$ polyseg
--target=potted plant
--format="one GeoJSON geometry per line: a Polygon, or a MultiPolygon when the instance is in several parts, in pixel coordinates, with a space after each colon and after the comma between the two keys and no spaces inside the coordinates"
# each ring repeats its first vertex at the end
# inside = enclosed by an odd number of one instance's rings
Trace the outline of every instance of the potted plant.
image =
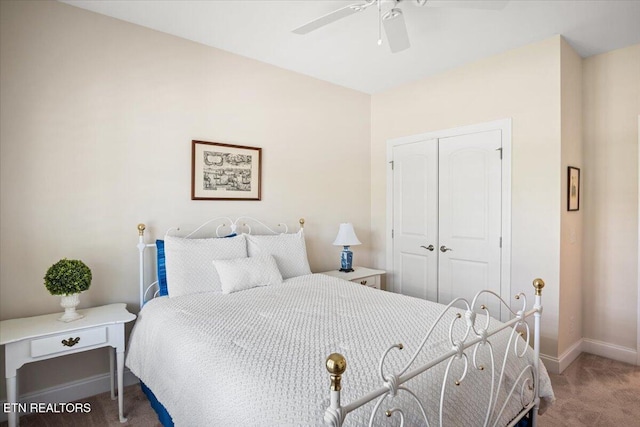
{"type": "Polygon", "coordinates": [[[65,309],[65,313],[58,320],[68,322],[82,318],[84,316],[76,312],[76,308],[79,303],[79,294],[90,287],[92,276],[91,270],[81,260],[69,260],[64,258],[51,266],[47,271],[44,280],[45,288],[53,295],[61,295],[61,306],[65,309]]]}

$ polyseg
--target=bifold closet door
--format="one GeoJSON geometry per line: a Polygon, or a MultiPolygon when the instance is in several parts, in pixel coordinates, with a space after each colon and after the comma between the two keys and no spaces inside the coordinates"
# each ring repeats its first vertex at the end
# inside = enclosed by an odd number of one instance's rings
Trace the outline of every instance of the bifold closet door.
{"type": "Polygon", "coordinates": [[[393,291],[402,294],[436,301],[438,297],[437,281],[438,277],[438,254],[436,246],[438,241],[437,222],[438,185],[437,181],[438,155],[438,141],[432,139],[393,147],[393,268],[394,272],[393,291]]]}
{"type": "MultiPolygon", "coordinates": [[[[489,289],[500,295],[501,247],[501,132],[497,130],[439,139],[439,164],[438,213],[439,223],[438,302],[446,304],[456,297],[463,297],[469,300],[480,290],[489,289]]],[[[499,315],[499,304],[494,302],[489,306],[493,315],[499,315]]],[[[482,302],[492,301],[488,298],[482,302]]]]}

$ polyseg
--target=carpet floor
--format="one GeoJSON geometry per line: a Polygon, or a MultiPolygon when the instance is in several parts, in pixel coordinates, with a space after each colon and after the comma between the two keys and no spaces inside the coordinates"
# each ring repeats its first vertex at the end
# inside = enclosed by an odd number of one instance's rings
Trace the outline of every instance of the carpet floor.
{"type": "Polygon", "coordinates": [[[640,366],[631,365],[589,354],[583,353],[560,375],[550,375],[552,384],[556,398],[555,404],[543,415],[539,419],[539,427],[564,426],[568,427],[579,426],[640,426],[640,366]]]}
{"type": "MultiPolygon", "coordinates": [[[[583,354],[560,375],[550,375],[557,401],[544,415],[539,418],[539,427],[604,426],[640,426],[640,367],[588,354],[583,354]]],[[[108,392],[81,400],[91,404],[91,412],[83,414],[33,414],[22,416],[20,420],[21,427],[117,427],[121,426],[162,427],[138,384],[125,388],[125,412],[128,419],[128,423],[122,424],[118,421],[117,403],[111,400],[108,392]]],[[[6,427],[8,423],[2,422],[0,427],[6,427]]]]}

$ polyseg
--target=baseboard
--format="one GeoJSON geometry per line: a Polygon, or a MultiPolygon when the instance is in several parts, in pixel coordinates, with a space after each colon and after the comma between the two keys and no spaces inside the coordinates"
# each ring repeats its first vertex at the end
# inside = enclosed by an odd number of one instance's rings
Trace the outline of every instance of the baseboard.
{"type": "Polygon", "coordinates": [[[629,348],[596,340],[586,338],[582,338],[582,351],[622,362],[636,365],[637,361],[638,353],[636,349],[629,348]]]}
{"type": "Polygon", "coordinates": [[[571,347],[558,357],[541,354],[540,357],[549,373],[560,374],[583,352],[588,353],[618,361],[635,365],[637,364],[638,356],[638,352],[634,349],[621,346],[587,338],[582,338],[571,346],[571,347]]]}
{"type": "Polygon", "coordinates": [[[559,373],[559,359],[556,357],[540,353],[540,359],[543,363],[547,371],[550,373],[558,374],[559,373]]]}
{"type": "MultiPolygon", "coordinates": [[[[21,403],[62,403],[75,401],[102,393],[110,391],[110,375],[106,373],[44,389],[22,395],[18,398],[21,403]]],[[[130,370],[125,368],[124,375],[124,386],[126,386],[138,383],[138,379],[130,370]]],[[[8,417],[6,413],[0,410],[0,422],[6,421],[8,417]]],[[[6,398],[0,402],[0,404],[6,403],[6,398]]]]}
{"type": "Polygon", "coordinates": [[[548,372],[555,374],[561,374],[582,352],[583,340],[580,339],[558,357],[551,356],[543,354],[539,354],[548,372]]]}

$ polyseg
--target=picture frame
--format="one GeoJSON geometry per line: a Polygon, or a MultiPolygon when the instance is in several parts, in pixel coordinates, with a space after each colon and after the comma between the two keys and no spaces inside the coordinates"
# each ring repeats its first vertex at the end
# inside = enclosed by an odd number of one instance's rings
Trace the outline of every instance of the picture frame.
{"type": "Polygon", "coordinates": [[[262,148],[228,144],[222,143],[192,140],[191,200],[250,200],[257,201],[261,200],[261,170],[262,148]]]}
{"type": "Polygon", "coordinates": [[[576,167],[568,166],[568,178],[567,185],[568,191],[567,195],[568,199],[567,210],[570,211],[579,211],[580,195],[580,169],[576,167]]]}

